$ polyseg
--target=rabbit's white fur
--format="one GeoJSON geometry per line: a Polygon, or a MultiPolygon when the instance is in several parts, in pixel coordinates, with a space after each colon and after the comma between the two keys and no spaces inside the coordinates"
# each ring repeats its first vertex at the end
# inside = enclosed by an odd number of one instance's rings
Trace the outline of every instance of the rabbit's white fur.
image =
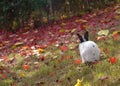
{"type": "Polygon", "coordinates": [[[82,63],[89,62],[94,62],[99,60],[100,58],[100,51],[96,43],[92,41],[86,41],[79,44],[79,49],[82,60],[82,63]]]}

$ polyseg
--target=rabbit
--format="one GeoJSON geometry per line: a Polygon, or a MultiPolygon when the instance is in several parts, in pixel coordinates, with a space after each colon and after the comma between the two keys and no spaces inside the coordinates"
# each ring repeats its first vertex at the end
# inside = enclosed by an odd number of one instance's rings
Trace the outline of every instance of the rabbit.
{"type": "Polygon", "coordinates": [[[99,49],[97,44],[93,41],[89,41],[88,36],[89,38],[89,33],[87,30],[83,36],[82,36],[79,34],[77,34],[78,37],[81,43],[79,45],[79,50],[82,61],[82,63],[91,62],[95,62],[100,60],[100,49],[99,49]]]}

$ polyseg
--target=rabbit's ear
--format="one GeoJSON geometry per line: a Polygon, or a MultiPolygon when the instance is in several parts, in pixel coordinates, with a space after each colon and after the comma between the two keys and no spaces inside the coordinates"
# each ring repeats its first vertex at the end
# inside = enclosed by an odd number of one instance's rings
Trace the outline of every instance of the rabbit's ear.
{"type": "Polygon", "coordinates": [[[89,39],[88,40],[89,35],[89,32],[87,30],[84,35],[84,38],[87,42],[89,39]]]}
{"type": "Polygon", "coordinates": [[[84,41],[81,35],[77,34],[78,37],[81,43],[84,42],[84,41]]]}

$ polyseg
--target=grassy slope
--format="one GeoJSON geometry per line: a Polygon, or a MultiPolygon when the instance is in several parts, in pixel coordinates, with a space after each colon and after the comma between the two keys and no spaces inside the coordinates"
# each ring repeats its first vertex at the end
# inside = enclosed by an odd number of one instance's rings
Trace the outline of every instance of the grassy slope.
{"type": "MultiPolygon", "coordinates": [[[[21,56],[15,53],[16,54],[11,54],[8,56],[9,58],[16,57],[16,62],[14,67],[11,66],[13,65],[6,63],[0,63],[0,64],[5,65],[5,67],[11,71],[12,72],[6,73],[5,73],[8,77],[0,80],[0,86],[11,86],[12,83],[12,85],[21,86],[74,86],[74,84],[76,84],[77,79],[81,79],[83,78],[82,86],[120,86],[120,73],[119,75],[120,69],[120,57],[119,52],[120,46],[119,48],[120,40],[120,39],[114,41],[111,35],[112,33],[111,31],[109,35],[104,41],[96,41],[99,47],[103,49],[103,50],[101,53],[101,60],[96,64],[91,66],[79,63],[79,62],[76,63],[80,58],[78,50],[78,43],[75,42],[76,41],[77,37],[73,35],[70,36],[74,37],[69,40],[75,41],[74,42],[74,43],[71,42],[67,45],[75,47],[73,49],[69,49],[69,47],[66,51],[62,52],[60,48],[55,46],[55,44],[52,45],[46,48],[44,53],[40,53],[43,55],[45,55],[45,60],[40,60],[38,57],[34,56],[31,57],[25,61],[24,57],[21,56]],[[21,66],[21,65],[26,62],[30,65],[30,68],[27,70],[23,70],[21,66]],[[111,64],[109,61],[109,57],[113,57],[112,56],[117,58],[117,62],[115,64],[111,64]],[[67,59],[67,58],[65,57],[69,56],[71,57],[67,59]],[[107,52],[106,50],[107,48],[107,52]],[[36,61],[36,65],[35,63],[36,61]]],[[[92,38],[92,33],[90,33],[92,41],[93,40],[95,40],[95,38],[92,38]]],[[[119,29],[119,26],[117,26],[115,27],[119,29]]]]}

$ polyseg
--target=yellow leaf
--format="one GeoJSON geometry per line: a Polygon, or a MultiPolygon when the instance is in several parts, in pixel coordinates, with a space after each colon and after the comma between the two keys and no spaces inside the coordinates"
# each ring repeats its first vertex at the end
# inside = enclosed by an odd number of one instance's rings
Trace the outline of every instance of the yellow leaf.
{"type": "Polygon", "coordinates": [[[82,84],[83,78],[82,80],[78,79],[76,84],[74,85],[77,86],[82,86],[82,84]]]}
{"type": "Polygon", "coordinates": [[[65,30],[65,32],[70,32],[70,30],[65,30]]]}
{"type": "Polygon", "coordinates": [[[19,76],[22,77],[26,77],[24,73],[20,73],[19,76]]]}
{"type": "Polygon", "coordinates": [[[26,32],[22,33],[24,34],[28,34],[30,32],[28,31],[26,32]]]}
{"type": "Polygon", "coordinates": [[[18,42],[13,45],[18,46],[19,46],[23,44],[23,42],[18,42]]]}
{"type": "Polygon", "coordinates": [[[25,50],[29,47],[27,46],[23,46],[22,49],[25,50]]]}
{"type": "Polygon", "coordinates": [[[61,23],[61,26],[65,26],[67,24],[65,23],[61,23]]]}
{"type": "Polygon", "coordinates": [[[77,29],[72,29],[71,33],[74,33],[76,30],[77,29]]]}
{"type": "Polygon", "coordinates": [[[62,15],[60,18],[62,19],[66,19],[68,17],[66,15],[62,15]]]}
{"type": "Polygon", "coordinates": [[[24,42],[19,42],[15,43],[12,47],[13,49],[24,44],[24,42]]]}
{"type": "Polygon", "coordinates": [[[107,36],[109,34],[109,30],[102,30],[98,32],[98,35],[103,35],[107,36]]]}
{"type": "Polygon", "coordinates": [[[60,29],[59,32],[61,33],[66,31],[64,29],[60,29]]]}
{"type": "Polygon", "coordinates": [[[81,21],[77,19],[76,21],[75,19],[75,22],[79,22],[81,21]]]}
{"type": "Polygon", "coordinates": [[[119,19],[119,16],[117,15],[113,18],[118,19],[119,19]]]}
{"type": "Polygon", "coordinates": [[[5,44],[8,44],[10,42],[8,41],[4,41],[5,44]]]}
{"type": "Polygon", "coordinates": [[[115,32],[114,30],[113,35],[120,33],[120,30],[116,31],[115,32]]]}
{"type": "Polygon", "coordinates": [[[40,48],[36,50],[38,50],[38,52],[43,53],[44,51],[44,50],[40,48]]]}
{"type": "Polygon", "coordinates": [[[75,20],[75,22],[79,22],[86,23],[88,21],[83,19],[82,19],[79,19],[75,20]]]}
{"type": "Polygon", "coordinates": [[[116,12],[116,14],[120,14],[120,9],[118,9],[114,12],[116,12]]]}
{"type": "Polygon", "coordinates": [[[0,47],[4,46],[1,42],[0,44],[0,47]]]}
{"type": "Polygon", "coordinates": [[[47,23],[48,21],[46,17],[42,17],[44,18],[42,19],[44,23],[47,23]]]}
{"type": "Polygon", "coordinates": [[[81,19],[80,21],[84,23],[88,21],[87,20],[81,19]]]}

